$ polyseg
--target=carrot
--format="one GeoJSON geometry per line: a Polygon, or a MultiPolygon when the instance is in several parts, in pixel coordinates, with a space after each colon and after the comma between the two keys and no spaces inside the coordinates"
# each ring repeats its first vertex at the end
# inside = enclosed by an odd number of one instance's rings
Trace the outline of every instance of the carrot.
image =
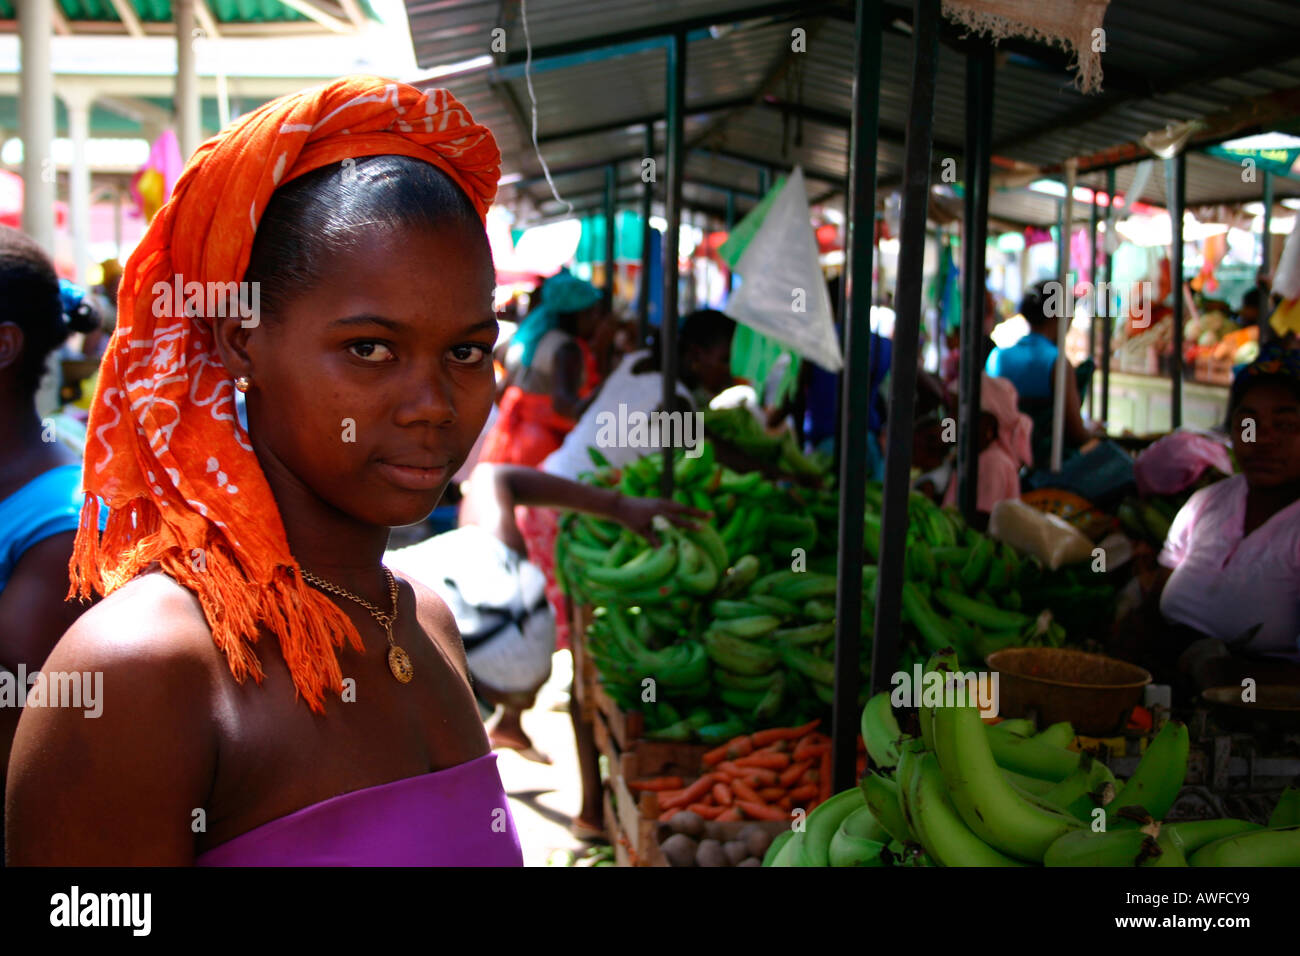
{"type": "Polygon", "coordinates": [[[684,806],[700,800],[710,789],[715,781],[712,774],[706,774],[675,797],[667,801],[661,800],[661,807],[666,808],[684,806]]]}
{"type": "Polygon", "coordinates": [[[722,813],[723,808],[700,803],[692,803],[687,809],[708,820],[714,820],[722,813]]]}
{"type": "Polygon", "coordinates": [[[812,765],[812,761],[802,761],[793,764],[780,775],[779,780],[781,786],[788,788],[794,785],[812,765]]]}
{"type": "Polygon", "coordinates": [[[758,794],[764,803],[772,803],[779,800],[787,794],[787,789],[782,787],[766,787],[758,790],[758,794]]]}
{"type": "Polygon", "coordinates": [[[747,783],[741,779],[737,779],[731,783],[731,789],[738,804],[742,800],[758,804],[765,803],[756,791],[747,783]]]}
{"type": "Polygon", "coordinates": [[[661,808],[665,807],[666,802],[674,799],[685,791],[685,788],[676,790],[662,791],[657,792],[658,803],[661,808]]]}
{"type": "Polygon", "coordinates": [[[744,819],[738,808],[733,806],[726,809],[715,818],[719,822],[738,822],[744,819]]]}
{"type": "Polygon", "coordinates": [[[780,778],[776,770],[758,767],[746,767],[741,769],[745,772],[740,775],[752,786],[775,786],[780,778]]]}
{"type": "Polygon", "coordinates": [[[781,809],[787,812],[791,811],[794,806],[794,802],[791,796],[788,795],[782,798],[781,798],[777,805],[781,809]]]}
{"type": "Polygon", "coordinates": [[[730,770],[720,770],[715,768],[713,774],[716,782],[722,782],[730,784],[733,780],[738,778],[738,774],[734,771],[730,770]]]}
{"type": "Polygon", "coordinates": [[[737,801],[737,806],[748,816],[757,820],[775,820],[784,821],[788,819],[787,815],[783,811],[765,805],[761,803],[757,803],[746,800],[737,801]]]}
{"type": "Polygon", "coordinates": [[[804,760],[815,761],[825,754],[830,752],[830,745],[819,743],[805,747],[795,755],[795,760],[804,760]]]}
{"type": "Polygon", "coordinates": [[[785,741],[796,740],[813,730],[820,724],[820,720],[814,720],[808,724],[795,728],[777,728],[756,732],[750,735],[751,740],[756,748],[765,746],[778,741],[785,741]]]}
{"type": "Polygon", "coordinates": [[[734,799],[733,793],[731,787],[726,782],[718,782],[713,785],[711,792],[714,800],[719,804],[725,807],[729,806],[733,803],[734,799]]]}
{"type": "Polygon", "coordinates": [[[746,756],[752,751],[753,746],[747,735],[742,735],[714,749],[707,752],[702,759],[705,766],[713,766],[725,760],[734,759],[738,757],[746,756]]]}
{"type": "Polygon", "coordinates": [[[669,822],[674,815],[681,811],[675,808],[661,812],[658,818],[658,822],[669,822]]]}
{"type": "Polygon", "coordinates": [[[812,799],[818,795],[819,789],[816,784],[806,784],[790,791],[787,796],[794,804],[812,799]]]}
{"type": "Polygon", "coordinates": [[[755,753],[736,761],[737,765],[743,767],[755,767],[780,771],[789,767],[791,761],[789,755],[778,753],[755,753]]]}
{"type": "Polygon", "coordinates": [[[714,769],[714,773],[726,773],[735,776],[744,775],[750,771],[746,768],[740,767],[733,761],[726,761],[718,764],[714,769]]]}
{"type": "Polygon", "coordinates": [[[661,776],[661,777],[629,782],[629,788],[634,791],[665,791],[678,790],[684,787],[684,782],[680,776],[661,776]]]}
{"type": "Polygon", "coordinates": [[[821,774],[819,799],[824,801],[830,797],[832,792],[832,760],[829,748],[821,754],[820,776],[821,774]]]}
{"type": "Polygon", "coordinates": [[[801,760],[821,755],[813,752],[822,747],[829,748],[831,742],[829,738],[821,734],[809,734],[800,740],[794,749],[793,756],[795,760],[801,760]]]}

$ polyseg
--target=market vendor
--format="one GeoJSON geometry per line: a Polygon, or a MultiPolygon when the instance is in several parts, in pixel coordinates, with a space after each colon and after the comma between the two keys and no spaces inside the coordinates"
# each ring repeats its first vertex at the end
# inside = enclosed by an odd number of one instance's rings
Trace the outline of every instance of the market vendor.
{"type": "MultiPolygon", "coordinates": [[[[1017,396],[1014,386],[1007,380],[992,377],[985,373],[982,380],[980,395],[980,418],[977,438],[979,450],[975,524],[980,528],[987,527],[988,518],[996,504],[1002,500],[1019,498],[1021,489],[1020,467],[1032,464],[1031,442],[1033,421],[1018,409],[1017,396]]],[[[955,505],[957,501],[957,482],[955,474],[948,486],[944,499],[944,505],[955,505]]]]}
{"type": "MultiPolygon", "coordinates": [[[[1068,297],[1052,294],[1055,280],[1047,280],[1031,286],[1021,301],[1020,310],[1031,330],[1011,347],[994,349],[985,365],[989,375],[1010,380],[1019,395],[1019,408],[1033,420],[1033,455],[1035,468],[1050,468],[1053,428],[1054,396],[1057,362],[1069,360],[1059,355],[1057,344],[1060,318],[1052,304],[1068,297]]],[[[1065,376],[1064,427],[1064,445],[1068,455],[1105,433],[1100,425],[1087,426],[1082,419],[1080,389],[1076,370],[1070,365],[1065,376]]]]}
{"type": "Polygon", "coordinates": [[[500,402],[500,416],[485,440],[481,461],[536,466],[559,445],[585,409],[599,377],[599,364],[591,344],[605,318],[599,289],[563,270],[545,283],[543,304],[531,311],[514,335],[507,353],[508,382],[500,402]]]}
{"type": "Polygon", "coordinates": [[[1234,454],[1242,472],[1197,491],[1177,514],[1159,557],[1160,568],[1148,586],[1152,596],[1159,594],[1159,610],[1168,624],[1190,630],[1212,640],[1193,647],[1185,657],[1199,683],[1237,683],[1247,675],[1262,682],[1300,683],[1300,354],[1269,346],[1258,360],[1238,372],[1231,389],[1229,425],[1234,454]]]}

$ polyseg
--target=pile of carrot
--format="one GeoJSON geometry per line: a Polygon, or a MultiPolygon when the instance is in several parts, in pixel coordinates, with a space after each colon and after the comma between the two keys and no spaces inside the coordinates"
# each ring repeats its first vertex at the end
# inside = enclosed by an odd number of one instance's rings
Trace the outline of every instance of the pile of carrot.
{"type": "MultiPolygon", "coordinates": [[[[706,819],[722,821],[763,820],[789,821],[791,811],[798,807],[810,812],[832,793],[831,739],[817,730],[820,720],[800,727],[768,729],[737,737],[703,755],[705,774],[686,787],[681,777],[661,777],[631,783],[633,790],[657,791],[662,822],[687,809],[706,819]]],[[[865,751],[859,739],[858,775],[865,771],[865,751]]]]}

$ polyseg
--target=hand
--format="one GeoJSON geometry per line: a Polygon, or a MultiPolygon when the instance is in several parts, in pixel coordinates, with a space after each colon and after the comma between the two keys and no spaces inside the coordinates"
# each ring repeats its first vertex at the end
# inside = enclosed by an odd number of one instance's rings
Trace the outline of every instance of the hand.
{"type": "Polygon", "coordinates": [[[645,538],[652,546],[659,547],[660,541],[653,528],[653,518],[657,515],[664,515],[675,527],[694,528],[710,517],[711,513],[688,507],[670,499],[620,496],[616,506],[615,519],[630,530],[645,538]]]}

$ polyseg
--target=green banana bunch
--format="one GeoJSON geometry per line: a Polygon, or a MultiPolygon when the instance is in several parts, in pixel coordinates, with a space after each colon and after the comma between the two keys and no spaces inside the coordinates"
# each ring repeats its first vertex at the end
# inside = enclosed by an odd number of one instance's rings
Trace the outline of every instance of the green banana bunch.
{"type": "Polygon", "coordinates": [[[1189,865],[1194,867],[1215,866],[1233,867],[1250,866],[1300,866],[1300,825],[1281,828],[1256,830],[1240,833],[1206,844],[1191,854],[1188,860],[1189,865]]]}
{"type": "Polygon", "coordinates": [[[744,554],[726,571],[719,587],[719,595],[723,597],[730,597],[738,594],[750,586],[757,577],[760,569],[759,559],[754,554],[744,554]]]}
{"type": "Polygon", "coordinates": [[[1162,852],[1155,839],[1145,830],[1119,830],[1100,832],[1083,829],[1069,832],[1061,836],[1048,847],[1043,857],[1044,865],[1050,867],[1116,867],[1137,866],[1152,858],[1159,856],[1162,852]]]}
{"type": "Polygon", "coordinates": [[[777,617],[765,613],[761,612],[750,616],[715,620],[712,624],[710,629],[724,632],[733,636],[745,639],[753,639],[774,633],[781,623],[777,617]]]}
{"type": "Polygon", "coordinates": [[[1082,756],[1078,768],[1068,777],[1049,788],[1041,794],[1043,801],[1065,811],[1085,823],[1091,823],[1093,810],[1098,807],[1104,807],[1113,801],[1116,791],[1115,778],[1106,765],[1085,752],[1082,756]]]}
{"type": "Polygon", "coordinates": [[[987,726],[986,735],[988,745],[998,766],[1029,776],[1060,783],[1076,771],[1080,762],[1080,755],[1033,738],[1021,737],[1001,729],[1002,724],[987,726]]]}
{"type": "Polygon", "coordinates": [[[953,803],[962,819],[985,842],[1009,856],[1030,862],[1039,862],[1049,847],[1062,835],[1081,826],[1077,820],[1060,811],[1051,811],[1031,803],[1014,790],[1001,774],[990,744],[990,738],[974,706],[967,701],[964,706],[930,708],[936,754],[953,803]]]}
{"type": "Polygon", "coordinates": [[[1042,731],[1034,735],[1034,739],[1062,749],[1068,748],[1075,739],[1076,734],[1072,725],[1067,720],[1053,724],[1042,731]]]}
{"type": "Polygon", "coordinates": [[[775,668],[779,660],[776,650],[751,642],[711,627],[703,636],[704,644],[709,657],[722,668],[741,675],[752,676],[766,674],[775,668]]]}
{"type": "Polygon", "coordinates": [[[657,549],[646,549],[621,567],[609,568],[588,564],[583,570],[583,576],[591,582],[621,591],[644,589],[662,582],[676,569],[678,562],[678,546],[675,540],[669,540],[657,549]]]}
{"type": "Polygon", "coordinates": [[[843,821],[849,814],[866,806],[865,798],[861,789],[855,787],[834,795],[816,807],[808,816],[805,822],[805,838],[803,842],[803,855],[808,865],[824,867],[830,865],[829,850],[832,839],[843,821]]]}
{"type": "Polygon", "coordinates": [[[889,768],[897,766],[899,754],[896,743],[902,734],[892,709],[889,693],[882,691],[871,697],[863,708],[860,720],[860,730],[872,765],[881,768],[889,768]]]}
{"type": "Polygon", "coordinates": [[[875,819],[886,831],[892,839],[902,844],[915,841],[915,837],[903,814],[899,793],[899,785],[895,780],[869,769],[860,784],[866,803],[875,819]]]}
{"type": "Polygon", "coordinates": [[[1189,738],[1186,724],[1169,720],[1149,744],[1132,776],[1125,783],[1107,809],[1107,829],[1132,826],[1134,822],[1117,812],[1127,807],[1141,807],[1155,819],[1162,819],[1175,802],[1186,775],[1189,751],[1189,738]]]}
{"type": "Polygon", "coordinates": [[[1185,857],[1189,859],[1198,850],[1208,844],[1230,837],[1249,832],[1261,831],[1265,828],[1253,822],[1229,818],[1163,823],[1161,830],[1161,837],[1167,836],[1178,845],[1185,857]]]}
{"type": "Polygon", "coordinates": [[[1295,825],[1300,825],[1300,788],[1288,787],[1282,793],[1276,806],[1269,819],[1269,827],[1277,828],[1295,825]]]}
{"type": "Polygon", "coordinates": [[[1024,866],[1021,862],[1002,853],[979,838],[966,824],[956,810],[946,791],[946,785],[934,753],[923,752],[911,758],[917,765],[911,772],[906,792],[900,784],[900,792],[910,809],[909,815],[929,857],[940,866],[1024,866]]]}

